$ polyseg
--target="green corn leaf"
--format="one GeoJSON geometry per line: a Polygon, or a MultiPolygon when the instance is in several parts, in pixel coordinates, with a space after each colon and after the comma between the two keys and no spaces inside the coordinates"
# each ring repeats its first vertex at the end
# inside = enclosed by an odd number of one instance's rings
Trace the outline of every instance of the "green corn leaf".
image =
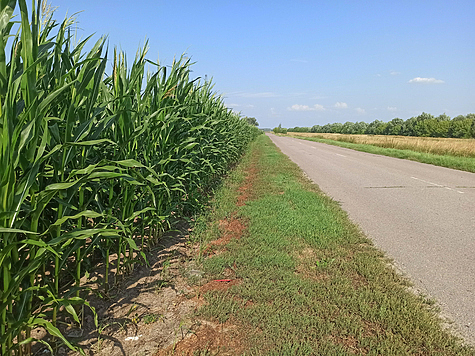
{"type": "Polygon", "coordinates": [[[47,332],[51,335],[58,338],[59,339],[67,346],[72,350],[79,351],[80,351],[80,349],[72,345],[62,334],[52,323],[44,319],[40,318],[34,318],[29,320],[28,326],[31,328],[38,327],[36,326],[41,326],[46,329],[47,332]]]}
{"type": "Polygon", "coordinates": [[[146,168],[144,165],[135,160],[131,159],[126,159],[128,160],[116,161],[114,162],[117,164],[125,167],[134,168],[146,168]]]}
{"type": "Polygon", "coordinates": [[[14,228],[10,228],[0,227],[0,233],[12,233],[29,234],[38,235],[38,233],[25,230],[18,229],[14,228]]]}
{"type": "Polygon", "coordinates": [[[72,216],[65,216],[50,225],[53,226],[57,226],[62,224],[66,221],[71,219],[72,220],[76,220],[81,217],[92,218],[96,218],[104,216],[103,214],[88,210],[87,210],[72,216]]]}

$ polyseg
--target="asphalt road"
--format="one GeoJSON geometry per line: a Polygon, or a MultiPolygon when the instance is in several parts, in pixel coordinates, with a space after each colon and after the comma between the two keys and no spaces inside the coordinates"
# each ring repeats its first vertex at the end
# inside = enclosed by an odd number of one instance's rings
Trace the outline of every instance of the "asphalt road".
{"type": "Polygon", "coordinates": [[[453,320],[456,327],[468,342],[475,345],[475,174],[394,158],[355,151],[334,146],[287,137],[280,137],[269,134],[272,141],[312,179],[327,195],[340,202],[342,207],[376,245],[395,261],[396,266],[411,279],[422,292],[438,301],[444,315],[453,320]]]}

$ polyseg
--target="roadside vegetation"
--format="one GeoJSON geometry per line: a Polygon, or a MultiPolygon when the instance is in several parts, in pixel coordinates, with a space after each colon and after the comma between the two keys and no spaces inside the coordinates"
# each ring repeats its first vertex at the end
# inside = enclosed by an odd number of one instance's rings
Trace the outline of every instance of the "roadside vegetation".
{"type": "Polygon", "coordinates": [[[429,164],[471,172],[475,172],[475,139],[456,139],[438,138],[418,137],[359,135],[296,133],[292,131],[291,136],[311,141],[324,143],[370,153],[384,155],[403,159],[407,159],[429,164]]]}
{"type": "Polygon", "coordinates": [[[74,40],[73,18],[59,23],[42,10],[41,1],[34,2],[29,9],[25,0],[0,2],[0,230],[0,355],[29,355],[32,341],[50,342],[49,347],[62,343],[74,348],[60,333],[59,323],[66,316],[81,326],[85,301],[82,282],[92,268],[101,262],[106,268],[101,292],[106,296],[117,282],[138,263],[146,263],[144,252],[156,243],[165,231],[171,229],[176,218],[190,216],[203,207],[209,189],[239,158],[247,146],[260,132],[256,127],[226,108],[221,97],[213,91],[213,84],[190,78],[190,61],[181,58],[166,66],[147,60],[147,46],[140,48],[132,62],[127,62],[125,53],[107,48],[106,39],[102,37],[85,52],[90,37],[78,42],[74,40]],[[31,332],[37,326],[49,331],[49,337],[38,341],[31,332]],[[107,62],[113,63],[111,73],[106,73],[107,62]],[[12,18],[18,5],[20,16],[12,18]]]}
{"type": "MultiPolygon", "coordinates": [[[[322,194],[285,155],[280,152],[267,136],[260,136],[251,145],[251,150],[217,193],[210,214],[200,218],[195,231],[195,238],[202,243],[202,262],[208,278],[219,287],[206,289],[201,296],[207,302],[199,309],[197,317],[222,324],[221,330],[236,330],[233,341],[238,334],[240,343],[233,342],[235,349],[221,350],[227,354],[267,355],[475,355],[474,351],[444,329],[432,301],[411,292],[409,288],[410,283],[398,274],[384,255],[375,248],[334,201],[322,194]],[[232,222],[239,227],[225,245],[222,240],[229,232],[232,222]]],[[[193,354],[214,354],[215,350],[204,346],[193,354]]]]}
{"type": "Polygon", "coordinates": [[[456,157],[462,157],[475,158],[475,140],[469,139],[455,139],[439,138],[423,137],[401,136],[365,135],[330,134],[322,133],[315,134],[307,133],[289,133],[293,136],[310,137],[315,137],[332,140],[357,144],[372,145],[380,147],[404,150],[408,150],[439,155],[448,155],[456,157]]]}

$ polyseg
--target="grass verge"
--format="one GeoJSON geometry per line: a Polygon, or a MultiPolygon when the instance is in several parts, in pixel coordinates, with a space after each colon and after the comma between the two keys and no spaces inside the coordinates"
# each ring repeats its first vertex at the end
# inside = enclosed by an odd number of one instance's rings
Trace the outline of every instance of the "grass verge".
{"type": "Polygon", "coordinates": [[[429,164],[475,173],[475,158],[471,157],[444,155],[435,154],[404,149],[400,149],[380,147],[374,145],[353,143],[316,137],[309,137],[298,135],[290,135],[293,137],[310,141],[319,142],[369,153],[383,155],[402,159],[406,159],[429,164]]]}
{"type": "Polygon", "coordinates": [[[241,331],[244,355],[474,355],[474,349],[461,344],[460,340],[444,330],[431,302],[408,291],[408,282],[398,275],[383,256],[347,217],[338,204],[320,193],[316,186],[306,179],[296,165],[285,156],[263,134],[252,145],[250,151],[217,194],[212,212],[198,224],[196,236],[214,247],[206,252],[202,262],[209,279],[232,280],[228,288],[210,289],[203,295],[207,303],[198,310],[200,317],[227,325],[237,325],[241,331]],[[245,228],[226,245],[213,245],[210,241],[222,238],[224,222],[238,219],[245,228]]]}

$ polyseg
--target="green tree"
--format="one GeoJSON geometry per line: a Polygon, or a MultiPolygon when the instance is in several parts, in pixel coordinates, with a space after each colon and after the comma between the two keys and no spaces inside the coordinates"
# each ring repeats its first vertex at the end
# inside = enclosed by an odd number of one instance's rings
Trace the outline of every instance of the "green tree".
{"type": "Polygon", "coordinates": [[[388,124],[383,122],[383,121],[376,119],[368,125],[365,132],[366,134],[379,135],[383,134],[387,125],[388,124]]]}
{"type": "Polygon", "coordinates": [[[474,120],[470,118],[467,118],[462,115],[460,115],[451,120],[448,132],[449,137],[456,138],[468,138],[472,137],[472,127],[474,120]]]}
{"type": "Polygon", "coordinates": [[[300,127],[296,126],[298,127],[290,128],[289,127],[288,132],[310,132],[310,128],[308,127],[300,127]]]}
{"type": "Polygon", "coordinates": [[[343,134],[353,134],[355,130],[355,124],[352,122],[345,122],[343,125],[341,132],[343,134]]]}
{"type": "Polygon", "coordinates": [[[444,113],[444,114],[439,115],[436,119],[441,122],[444,121],[449,121],[451,120],[450,116],[449,116],[444,113]]]}
{"type": "Polygon", "coordinates": [[[322,133],[323,131],[323,127],[319,125],[315,125],[311,128],[310,132],[315,133],[322,133]]]}
{"type": "Polygon", "coordinates": [[[354,133],[357,134],[364,134],[368,126],[369,125],[365,122],[361,121],[362,122],[356,122],[354,126],[354,133]]]}
{"type": "Polygon", "coordinates": [[[395,118],[388,122],[383,134],[388,135],[401,135],[404,123],[404,120],[403,120],[399,118],[395,118]]]}
{"type": "Polygon", "coordinates": [[[287,134],[287,130],[286,128],[282,128],[281,124],[279,124],[279,126],[273,129],[274,133],[278,133],[287,134]]]}
{"type": "Polygon", "coordinates": [[[247,121],[250,125],[257,126],[255,127],[259,126],[259,124],[256,119],[257,118],[251,117],[244,117],[243,119],[247,121]]]}
{"type": "Polygon", "coordinates": [[[475,138],[475,115],[474,113],[470,113],[466,115],[467,120],[468,119],[470,119],[472,120],[471,131],[470,129],[471,137],[474,138],[475,138]]]}
{"type": "MultiPolygon", "coordinates": [[[[335,123],[331,124],[328,124],[328,131],[324,131],[324,132],[333,133],[341,133],[343,128],[343,124],[341,123],[335,123]]],[[[326,124],[325,126],[327,126],[326,124]]]]}

